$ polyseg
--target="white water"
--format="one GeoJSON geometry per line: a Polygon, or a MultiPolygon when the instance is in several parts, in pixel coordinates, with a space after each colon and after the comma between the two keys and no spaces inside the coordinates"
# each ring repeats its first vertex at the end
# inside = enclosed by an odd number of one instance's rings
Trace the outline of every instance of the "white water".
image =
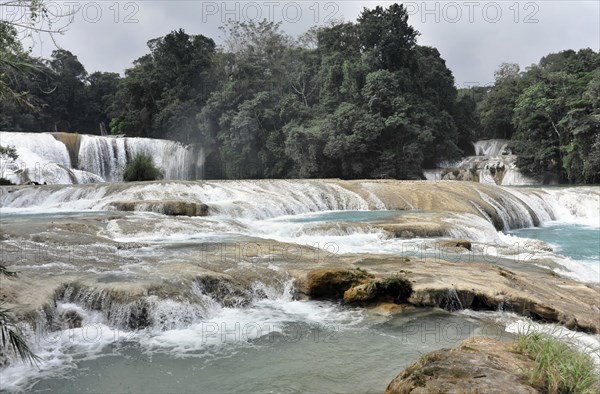
{"type": "Polygon", "coordinates": [[[19,158],[15,161],[0,158],[0,176],[5,178],[16,184],[25,183],[31,181],[39,183],[56,184],[86,183],[87,180],[94,182],[102,180],[97,175],[81,171],[70,171],[71,163],[68,151],[65,145],[50,134],[40,134],[0,132],[0,145],[15,147],[19,158]]]}
{"type": "Polygon", "coordinates": [[[506,186],[533,185],[540,184],[537,180],[524,176],[516,165],[516,161],[517,157],[508,149],[508,140],[496,139],[475,141],[473,144],[475,152],[475,156],[464,157],[461,161],[453,163],[440,163],[438,169],[432,169],[424,170],[424,176],[428,180],[454,179],[452,174],[446,175],[445,179],[443,175],[449,171],[459,170],[458,180],[473,180],[471,173],[475,173],[480,183],[506,186]]]}
{"type": "MultiPolygon", "coordinates": [[[[115,321],[109,321],[101,312],[84,309],[79,304],[59,301],[55,311],[56,317],[68,312],[77,312],[82,318],[81,327],[48,332],[44,330],[31,334],[33,350],[43,359],[35,369],[21,363],[16,363],[2,370],[2,390],[28,390],[37,379],[67,375],[70,369],[76,369],[78,363],[106,356],[106,349],[113,345],[137,343],[143,352],[162,353],[175,358],[190,356],[210,362],[216,359],[232,357],[242,349],[254,347],[253,341],[261,339],[271,341],[278,335],[292,343],[302,340],[298,335],[306,335],[306,329],[310,327],[330,331],[335,330],[335,334],[358,327],[365,316],[364,311],[357,309],[345,309],[331,302],[297,301],[292,298],[292,282],[288,281],[281,289],[269,288],[257,282],[256,286],[263,296],[257,298],[246,308],[226,308],[202,293],[200,288],[192,288],[193,293],[204,299],[204,304],[193,304],[168,300],[155,300],[150,311],[152,325],[145,330],[137,331],[115,328],[115,321]]],[[[323,336],[328,332],[322,331],[323,336]]]]}
{"type": "MultiPolygon", "coordinates": [[[[277,181],[229,181],[102,185],[26,188],[0,196],[1,211],[6,214],[41,213],[114,209],[111,204],[116,201],[133,201],[178,199],[208,204],[210,217],[193,220],[165,217],[150,228],[143,226],[143,216],[138,230],[133,232],[129,225],[124,229],[116,222],[111,222],[103,235],[121,242],[185,242],[189,240],[208,240],[235,234],[306,245],[325,247],[336,253],[383,253],[402,254],[426,241],[413,239],[405,240],[391,237],[384,231],[364,223],[351,223],[328,225],[324,222],[316,223],[288,222],[286,217],[318,213],[325,214],[329,211],[363,211],[371,209],[387,209],[382,202],[372,191],[368,201],[333,182],[321,181],[277,181]]],[[[519,189],[500,188],[493,197],[481,192],[480,197],[495,209],[502,221],[504,231],[547,223],[578,223],[600,228],[600,190],[596,186],[570,188],[519,189]]],[[[481,243],[492,243],[512,248],[516,245],[541,259],[551,259],[565,268],[558,273],[586,282],[596,280],[598,269],[548,251],[552,247],[513,236],[505,236],[497,231],[483,209],[474,203],[482,215],[458,214],[447,215],[444,219],[450,226],[447,236],[453,238],[464,238],[481,243]]],[[[528,256],[518,256],[527,261],[528,256]]],[[[135,222],[138,218],[132,217],[130,221],[135,222]]]]}
{"type": "Polygon", "coordinates": [[[78,164],[80,169],[100,176],[107,182],[121,181],[123,171],[128,160],[139,154],[149,154],[157,165],[163,170],[165,179],[184,180],[192,179],[194,175],[194,169],[203,165],[204,159],[201,153],[195,156],[192,149],[177,142],[144,138],[116,138],[86,135],[82,135],[79,151],[78,164]]]}
{"type": "Polygon", "coordinates": [[[279,216],[331,210],[369,210],[369,204],[358,195],[333,183],[314,181],[285,181],[281,180],[265,181],[219,181],[165,184],[161,183],[139,184],[102,185],[53,188],[23,189],[0,196],[0,205],[6,212],[26,210],[44,212],[63,209],[67,206],[72,210],[111,210],[111,202],[120,201],[168,200],[175,199],[208,204],[212,215],[225,215],[229,217],[263,219],[279,216]]]}
{"type": "Polygon", "coordinates": [[[474,142],[473,144],[475,151],[475,155],[480,156],[484,156],[499,157],[497,156],[512,154],[507,148],[508,140],[498,139],[491,139],[489,140],[482,140],[474,142]]]}
{"type": "MultiPolygon", "coordinates": [[[[336,245],[337,250],[323,249],[332,252],[402,253],[414,244],[429,241],[390,239],[382,231],[364,225],[361,220],[337,226],[319,227],[318,215],[330,215],[344,211],[354,211],[358,214],[369,209],[386,209],[374,190],[367,200],[335,183],[318,181],[243,181],[239,182],[188,182],[24,188],[0,196],[1,213],[19,214],[35,212],[47,213],[66,209],[84,211],[110,209],[110,203],[116,201],[178,199],[207,203],[212,215],[206,218],[174,218],[145,213],[134,215],[127,222],[135,228],[139,219],[139,231],[133,234],[122,229],[116,220],[107,225],[106,236],[123,242],[144,241],[152,245],[173,243],[179,240],[186,242],[206,236],[220,237],[226,234],[239,234],[300,244],[336,245]],[[158,219],[151,231],[141,225],[147,217],[158,219]]],[[[289,284],[280,289],[271,289],[257,283],[265,297],[255,297],[249,306],[242,308],[226,308],[202,293],[201,289],[192,289],[202,302],[192,303],[148,297],[151,327],[140,331],[116,329],[129,314],[128,309],[114,310],[110,319],[104,314],[83,309],[82,303],[67,299],[57,305],[57,314],[73,309],[83,316],[86,330],[66,329],[51,334],[52,342],[46,339],[36,342],[36,350],[44,359],[40,372],[18,363],[1,372],[7,384],[4,388],[27,390],[34,379],[52,377],[78,367],[80,363],[107,357],[107,349],[118,343],[134,342],[145,355],[164,354],[171,358],[195,357],[193,363],[208,365],[222,359],[236,359],[243,350],[254,347],[254,341],[267,335],[294,335],[293,328],[301,326],[330,326],[351,331],[362,324],[365,317],[361,311],[345,309],[331,303],[305,302],[292,299],[289,284]]],[[[541,221],[584,222],[598,226],[600,197],[598,187],[526,190],[501,189],[497,197],[482,194],[483,199],[494,206],[507,229],[533,225],[534,219],[530,211],[541,221]]],[[[452,225],[451,237],[472,239],[479,243],[506,244],[510,245],[523,240],[497,232],[489,219],[471,214],[452,214],[445,219],[452,225]]],[[[356,334],[358,341],[374,332],[369,328],[356,334]]],[[[579,273],[580,267],[576,261],[569,270],[579,273]]],[[[528,243],[534,248],[538,248],[536,243],[528,243]]]]}
{"type": "Polygon", "coordinates": [[[77,154],[77,167],[73,168],[67,147],[50,133],[24,133],[0,132],[0,144],[4,146],[12,146],[16,148],[18,156],[17,161],[3,160],[0,176],[19,184],[33,181],[42,184],[67,184],[109,182],[118,182],[122,180],[123,171],[128,161],[138,154],[149,154],[156,164],[163,172],[165,179],[180,180],[188,180],[200,177],[204,159],[202,151],[197,152],[189,146],[173,141],[142,138],[120,138],[105,136],[79,135],[79,148],[77,154]]]}

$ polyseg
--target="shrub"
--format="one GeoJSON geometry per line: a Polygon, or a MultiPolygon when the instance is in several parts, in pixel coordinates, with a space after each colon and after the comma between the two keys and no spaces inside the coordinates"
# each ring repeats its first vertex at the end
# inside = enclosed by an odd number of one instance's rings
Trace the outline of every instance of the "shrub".
{"type": "Polygon", "coordinates": [[[572,348],[569,343],[545,334],[530,330],[520,334],[517,340],[517,351],[530,357],[533,361],[533,367],[524,373],[528,383],[544,392],[551,393],[597,393],[600,388],[594,362],[589,355],[572,348]]]}
{"type": "Polygon", "coordinates": [[[395,302],[403,302],[407,300],[410,296],[412,292],[412,285],[410,281],[405,275],[401,273],[397,273],[383,279],[381,283],[383,288],[381,289],[386,293],[393,296],[395,302]]]}
{"type": "Polygon", "coordinates": [[[127,182],[142,181],[152,181],[160,179],[163,177],[163,172],[155,165],[151,156],[147,154],[138,154],[130,161],[127,164],[124,171],[123,180],[127,182]]]}

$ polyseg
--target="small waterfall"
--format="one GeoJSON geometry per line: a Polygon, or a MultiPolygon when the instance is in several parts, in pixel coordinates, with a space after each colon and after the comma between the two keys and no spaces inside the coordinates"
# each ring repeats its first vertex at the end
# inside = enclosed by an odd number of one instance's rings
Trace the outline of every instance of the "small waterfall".
{"type": "Polygon", "coordinates": [[[507,186],[520,185],[531,185],[540,184],[537,180],[524,176],[520,171],[516,165],[516,161],[517,157],[508,149],[508,140],[498,139],[493,139],[489,140],[483,140],[474,142],[473,144],[476,155],[463,158],[460,162],[454,163],[442,163],[439,169],[425,170],[423,175],[429,180],[438,180],[442,179],[455,180],[472,181],[487,184],[507,186]]]}
{"type": "MultiPolygon", "coordinates": [[[[56,292],[55,301],[61,306],[52,313],[47,314],[49,326],[58,329],[70,325],[74,321],[82,321],[82,311],[95,312],[101,314],[105,323],[111,327],[128,330],[136,330],[148,328],[159,331],[185,328],[196,322],[212,317],[224,308],[242,308],[263,300],[292,302],[295,289],[294,282],[285,272],[275,273],[271,271],[272,277],[267,279],[273,283],[251,282],[244,280],[233,281],[226,277],[209,276],[199,277],[191,283],[176,286],[179,293],[175,299],[159,297],[155,294],[149,294],[147,290],[140,294],[135,291],[131,292],[90,287],[75,283],[66,284],[56,292]],[[73,307],[64,307],[69,304],[73,307]]],[[[166,284],[165,293],[172,294],[174,289],[166,284]]],[[[155,286],[151,292],[161,292],[161,286],[155,286]]]]}
{"type": "Polygon", "coordinates": [[[455,288],[454,287],[448,289],[442,296],[439,302],[440,307],[451,312],[458,311],[464,309],[461,301],[455,288]]]}
{"type": "Polygon", "coordinates": [[[495,209],[502,221],[504,230],[528,227],[532,227],[537,224],[539,224],[539,220],[529,206],[510,193],[498,193],[493,197],[490,196],[482,191],[478,191],[481,198],[495,209]]]}
{"type": "Polygon", "coordinates": [[[14,183],[21,184],[31,182],[53,184],[67,184],[109,182],[120,182],[127,162],[138,154],[147,154],[151,156],[158,167],[163,171],[165,180],[190,180],[202,177],[202,169],[204,162],[204,156],[201,148],[188,146],[173,141],[143,138],[118,138],[110,136],[98,136],[61,133],[22,133],[0,132],[2,146],[13,146],[17,149],[18,159],[14,162],[3,160],[1,177],[7,178],[14,183]]]}
{"type": "MultiPolygon", "coordinates": [[[[1,170],[0,176],[18,184],[33,182],[41,184],[70,184],[77,180],[78,175],[82,181],[86,178],[87,174],[83,173],[76,175],[71,171],[71,159],[67,147],[50,134],[43,133],[41,134],[0,132],[0,141],[2,145],[15,147],[18,157],[15,161],[2,159],[0,161],[1,170]]],[[[89,179],[96,180],[91,175],[89,179]]]]}
{"type": "Polygon", "coordinates": [[[128,160],[139,154],[147,154],[152,157],[156,165],[163,170],[165,179],[184,180],[194,179],[201,169],[197,169],[204,163],[197,163],[197,159],[203,155],[195,152],[191,147],[172,141],[143,138],[119,138],[98,136],[82,135],[79,151],[78,161],[80,169],[89,172],[99,175],[107,181],[114,182],[121,181],[123,172],[128,160]]]}
{"type": "Polygon", "coordinates": [[[512,153],[507,149],[508,144],[508,140],[500,139],[491,139],[489,140],[482,140],[474,142],[473,144],[476,156],[488,156],[495,157],[503,155],[508,155],[512,153]]]}
{"type": "Polygon", "coordinates": [[[589,187],[578,187],[542,189],[543,193],[538,194],[538,198],[548,205],[550,205],[556,219],[564,222],[568,222],[584,224],[596,227],[600,227],[600,188],[591,186],[589,187]]]}

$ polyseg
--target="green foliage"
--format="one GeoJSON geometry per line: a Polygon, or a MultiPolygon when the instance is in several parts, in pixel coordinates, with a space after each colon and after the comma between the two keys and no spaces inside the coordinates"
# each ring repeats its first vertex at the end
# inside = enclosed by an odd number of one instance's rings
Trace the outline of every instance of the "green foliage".
{"type": "Polygon", "coordinates": [[[16,148],[12,146],[1,146],[0,144],[0,158],[7,160],[15,160],[19,157],[16,151],[16,148]]]}
{"type": "Polygon", "coordinates": [[[40,359],[30,348],[22,332],[15,323],[15,318],[9,309],[5,308],[0,305],[0,349],[7,350],[12,352],[20,359],[33,365],[37,363],[40,359]]]}
{"type": "Polygon", "coordinates": [[[502,138],[507,139],[511,137],[515,131],[515,127],[513,123],[513,110],[515,106],[515,102],[522,90],[521,81],[519,71],[519,65],[504,63],[500,67],[495,73],[496,80],[495,84],[485,97],[481,103],[480,110],[482,137],[489,138],[502,138]]]}
{"type": "Polygon", "coordinates": [[[385,278],[381,282],[382,286],[382,290],[386,293],[394,296],[396,302],[406,301],[410,296],[412,292],[412,284],[408,278],[402,273],[398,273],[385,278]]]}
{"type": "MultiPolygon", "coordinates": [[[[4,307],[0,303],[0,350],[13,352],[20,359],[31,364],[35,364],[40,359],[30,348],[22,332],[16,324],[16,320],[10,309],[4,307]]],[[[16,277],[18,273],[8,270],[4,265],[0,265],[0,276],[16,277]]]]}
{"type": "Polygon", "coordinates": [[[520,334],[517,339],[517,351],[530,357],[533,361],[533,367],[525,372],[525,376],[529,383],[543,392],[552,393],[597,393],[600,388],[600,382],[596,373],[596,366],[590,356],[572,348],[567,342],[532,330],[520,334]]]}
{"type": "Polygon", "coordinates": [[[395,4],[385,8],[364,9],[356,23],[343,23],[312,29],[297,40],[281,32],[279,24],[267,21],[231,22],[223,27],[224,48],[217,48],[212,39],[178,30],[148,42],[149,53],[136,60],[123,79],[112,73],[88,74],[75,55],[63,49],[55,50],[50,61],[41,63],[42,70],[14,89],[29,90],[41,111],[35,118],[8,105],[1,111],[0,128],[17,131],[41,131],[51,129],[98,133],[100,123],[108,124],[113,134],[173,139],[202,145],[207,162],[222,170],[208,177],[286,178],[291,177],[333,177],[354,178],[375,177],[421,179],[423,166],[434,166],[438,160],[459,158],[463,147],[469,148],[475,120],[472,102],[458,99],[452,74],[436,49],[417,45],[418,32],[408,24],[408,12],[402,5],[395,4]]]}
{"type": "Polygon", "coordinates": [[[559,174],[562,180],[572,183],[592,183],[600,181],[600,168],[597,157],[599,151],[597,142],[600,138],[600,107],[598,97],[600,90],[600,54],[587,49],[578,51],[566,51],[544,57],[537,66],[530,68],[521,78],[522,90],[515,101],[512,111],[515,130],[511,145],[518,157],[517,165],[528,175],[540,175],[547,171],[559,174]]]}
{"type": "Polygon", "coordinates": [[[222,27],[224,46],[218,49],[212,39],[178,30],[148,42],[149,53],[136,60],[122,79],[115,73],[87,73],[75,55],[59,48],[48,62],[29,58],[22,50],[14,31],[8,24],[0,25],[2,87],[17,97],[26,92],[27,102],[39,110],[34,116],[13,100],[0,101],[0,129],[18,131],[73,130],[98,134],[102,122],[114,134],[171,139],[202,145],[207,163],[221,171],[207,173],[209,178],[261,178],[317,177],[421,179],[422,169],[472,153],[472,141],[482,137],[511,139],[512,150],[519,156],[518,164],[527,175],[541,175],[548,172],[558,173],[564,182],[587,183],[600,181],[599,145],[600,121],[600,62],[598,53],[588,49],[550,54],[522,73],[517,64],[502,64],[495,74],[495,86],[457,91],[452,74],[435,48],[417,45],[418,32],[408,24],[408,14],[403,5],[364,9],[357,21],[314,28],[296,40],[282,32],[279,24],[267,21],[231,22],[222,27]],[[13,63],[35,64],[27,78],[10,78],[13,63]]]}
{"type": "Polygon", "coordinates": [[[144,181],[152,181],[160,179],[163,177],[163,172],[155,165],[151,156],[146,154],[137,154],[132,160],[128,162],[124,170],[123,180],[127,182],[144,181]]]}

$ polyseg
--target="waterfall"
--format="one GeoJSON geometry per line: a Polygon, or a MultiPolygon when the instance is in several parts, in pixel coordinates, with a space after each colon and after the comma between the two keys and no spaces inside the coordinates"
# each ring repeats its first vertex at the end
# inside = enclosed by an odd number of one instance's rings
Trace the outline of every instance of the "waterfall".
{"type": "MultiPolygon", "coordinates": [[[[1,168],[0,177],[5,178],[16,184],[32,182],[54,184],[60,183],[67,184],[74,183],[78,176],[83,180],[86,174],[80,173],[76,175],[70,170],[71,161],[67,147],[61,142],[57,140],[50,134],[13,133],[5,132],[0,132],[0,145],[15,147],[18,157],[16,161],[1,159],[0,164],[1,168]]],[[[90,179],[97,180],[92,175],[90,179]]]]}
{"type": "Polygon", "coordinates": [[[158,167],[163,171],[165,179],[188,180],[200,177],[204,159],[203,152],[174,141],[143,138],[118,138],[110,136],[98,136],[61,133],[24,133],[0,132],[2,146],[15,146],[19,158],[14,162],[2,160],[2,176],[18,184],[32,182],[54,184],[67,184],[109,182],[118,182],[122,180],[122,175],[127,162],[138,154],[147,154],[151,156],[158,167]]]}
{"type": "Polygon", "coordinates": [[[431,192],[431,184],[423,182],[406,184],[401,182],[393,183],[366,181],[351,183],[333,180],[245,180],[241,181],[167,181],[151,183],[113,183],[66,186],[49,186],[42,188],[17,188],[6,190],[0,196],[0,206],[7,211],[25,209],[32,211],[71,210],[115,210],[118,202],[136,202],[173,200],[206,204],[209,215],[249,219],[266,219],[281,216],[333,210],[367,210],[394,209],[398,206],[411,207],[415,209],[435,210],[438,203],[448,207],[456,207],[448,211],[474,214],[491,223],[498,229],[512,229],[533,226],[553,220],[579,222],[583,220],[598,225],[598,207],[600,203],[600,191],[597,187],[517,189],[483,185],[467,182],[439,182],[435,191],[431,192]],[[441,200],[432,205],[432,199],[441,200]],[[410,206],[402,202],[410,200],[410,206]]]}
{"type": "Polygon", "coordinates": [[[441,163],[440,168],[424,170],[424,175],[427,180],[438,180],[442,179],[455,180],[472,181],[487,184],[507,186],[520,185],[533,185],[541,183],[533,178],[526,177],[522,174],[516,164],[517,157],[507,148],[508,144],[508,140],[498,139],[475,141],[473,144],[476,155],[463,158],[460,162],[454,163],[441,163]]]}
{"type": "Polygon", "coordinates": [[[495,157],[508,154],[512,154],[507,150],[508,140],[498,139],[491,139],[489,140],[482,140],[474,142],[473,144],[475,151],[475,156],[486,156],[495,157]]]}
{"type": "Polygon", "coordinates": [[[99,175],[107,181],[114,182],[122,180],[122,174],[128,160],[139,154],[147,154],[151,156],[157,166],[163,170],[165,179],[188,180],[196,177],[197,157],[202,155],[195,155],[192,148],[177,142],[144,138],[119,138],[82,135],[78,158],[80,169],[99,175]]]}
{"type": "Polygon", "coordinates": [[[332,182],[306,181],[262,180],[260,181],[219,181],[197,182],[173,182],[167,185],[163,183],[135,184],[123,183],[69,186],[51,186],[39,189],[35,188],[22,188],[0,196],[0,205],[4,208],[32,208],[44,210],[60,209],[67,206],[74,210],[114,210],[112,203],[119,201],[180,200],[208,204],[211,214],[233,217],[263,219],[286,215],[333,210],[369,210],[369,203],[357,194],[332,182]]]}

